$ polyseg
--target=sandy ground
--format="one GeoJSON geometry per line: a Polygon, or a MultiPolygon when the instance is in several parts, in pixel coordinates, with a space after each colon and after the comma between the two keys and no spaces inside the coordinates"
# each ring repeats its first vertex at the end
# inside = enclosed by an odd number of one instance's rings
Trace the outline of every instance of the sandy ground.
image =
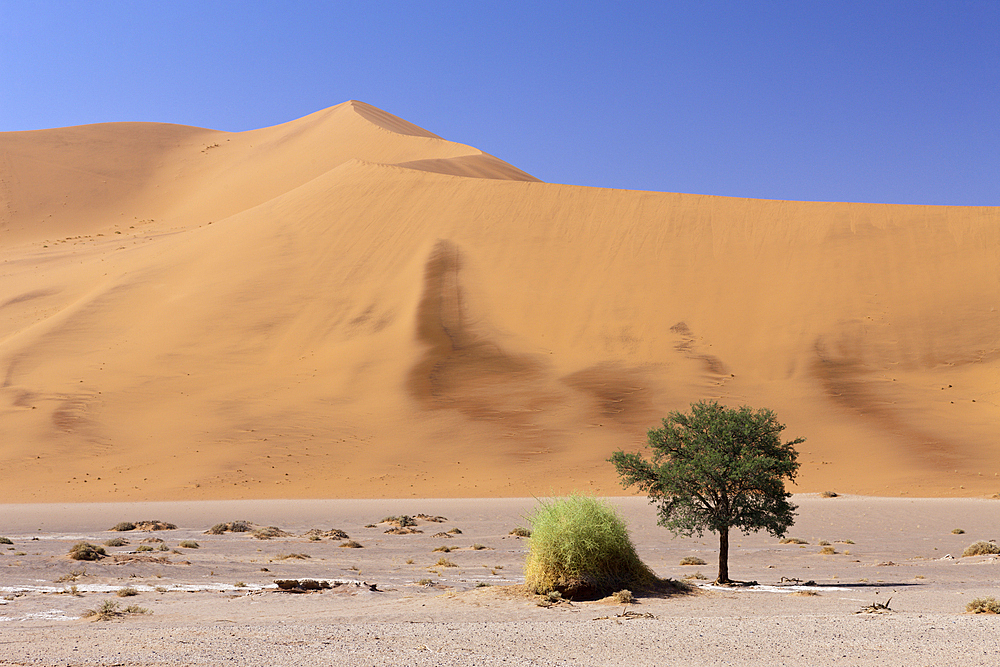
{"type": "Polygon", "coordinates": [[[441,497],[520,497],[582,490],[605,496],[623,493],[607,457],[618,448],[637,449],[668,412],[702,399],[774,409],[789,439],[805,437],[796,491],[923,497],[988,496],[1000,491],[996,425],[1000,420],[1000,208],[770,201],[664,192],[639,192],[543,183],[495,157],[445,139],[362,102],[350,101],[277,126],[237,133],[156,123],[118,123],[0,134],[0,502],[111,502],[189,499],[441,497]]]}
{"type": "MultiPolygon", "coordinates": [[[[226,501],[112,504],[14,505],[0,506],[0,533],[13,541],[0,552],[0,665],[144,665],[219,664],[270,665],[680,664],[689,665],[995,665],[1000,649],[997,617],[964,613],[972,598],[1000,594],[1000,560],[991,556],[959,557],[972,541],[997,538],[997,501],[966,499],[891,499],[850,496],[831,498],[800,495],[798,521],[789,534],[809,544],[782,544],[765,534],[733,537],[731,575],[761,585],[737,590],[713,588],[703,579],[693,594],[643,598],[627,608],[607,600],[538,606],[538,600],[518,593],[528,541],[509,535],[536,503],[529,499],[226,501]],[[203,534],[212,524],[240,519],[279,527],[295,536],[258,540],[246,533],[203,534]],[[67,559],[68,548],[82,539],[97,544],[121,535],[131,544],[107,548],[110,557],[95,563],[67,559]],[[423,513],[443,520],[418,520],[418,533],[392,536],[379,521],[386,516],[423,513]],[[99,622],[81,617],[107,599],[150,611],[99,622]],[[106,530],[117,522],[153,519],[174,522],[177,530],[116,533],[106,530]],[[331,589],[308,593],[281,592],[274,585],[281,578],[331,581],[331,589]],[[343,530],[364,548],[340,548],[341,539],[310,540],[302,535],[312,528],[343,530]],[[890,614],[857,614],[863,606],[888,602],[890,614]],[[135,552],[147,538],[163,539],[150,552],[135,552]],[[133,587],[138,595],[118,598],[116,590],[133,587]],[[828,541],[837,553],[821,555],[821,541],[828,541]],[[198,548],[180,548],[183,540],[196,540],[198,548]],[[456,567],[436,565],[443,556],[456,567]]],[[[653,511],[643,498],[616,498],[611,500],[628,520],[640,556],[663,577],[714,576],[715,537],[681,539],[656,526],[653,511]],[[700,556],[708,565],[679,566],[685,556],[700,556]]]]}

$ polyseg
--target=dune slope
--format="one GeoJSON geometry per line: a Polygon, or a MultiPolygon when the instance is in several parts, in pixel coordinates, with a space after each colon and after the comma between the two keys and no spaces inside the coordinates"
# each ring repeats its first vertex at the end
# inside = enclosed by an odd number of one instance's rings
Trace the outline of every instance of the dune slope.
{"type": "Polygon", "coordinates": [[[129,123],[0,134],[0,459],[4,477],[0,502],[255,497],[527,496],[576,490],[621,493],[606,457],[617,448],[637,449],[662,416],[702,398],[774,408],[791,437],[805,437],[798,489],[893,495],[980,495],[1000,491],[1000,449],[997,445],[1000,308],[1000,209],[769,201],[550,185],[474,148],[450,142],[376,108],[352,101],[279,126],[237,134],[162,124],[129,123]]]}

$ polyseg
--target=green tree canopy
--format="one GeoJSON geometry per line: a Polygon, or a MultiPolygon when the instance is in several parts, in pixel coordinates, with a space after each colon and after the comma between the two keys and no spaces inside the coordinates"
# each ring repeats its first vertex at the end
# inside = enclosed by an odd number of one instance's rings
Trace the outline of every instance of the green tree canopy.
{"type": "Polygon", "coordinates": [[[788,501],[792,494],[785,491],[784,480],[793,480],[799,466],[795,445],[805,441],[801,438],[785,443],[779,439],[784,427],[769,409],[754,410],[749,407],[728,408],[716,402],[702,401],[691,405],[691,413],[672,412],[663,421],[663,428],[648,431],[648,445],[653,449],[651,461],[636,453],[615,452],[610,458],[626,488],[634,485],[648,494],[651,502],[658,505],[658,523],[680,536],[702,535],[705,529],[719,534],[720,543],[718,583],[730,583],[728,567],[729,530],[735,528],[745,533],[764,530],[780,538],[793,523],[796,507],[788,501]]]}

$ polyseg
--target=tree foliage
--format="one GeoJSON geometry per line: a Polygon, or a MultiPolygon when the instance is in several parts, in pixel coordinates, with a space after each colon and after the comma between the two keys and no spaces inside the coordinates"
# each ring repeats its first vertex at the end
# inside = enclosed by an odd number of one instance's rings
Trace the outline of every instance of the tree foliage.
{"type": "Polygon", "coordinates": [[[658,505],[658,523],[677,535],[700,536],[707,530],[718,533],[720,538],[719,583],[728,583],[728,533],[733,527],[745,533],[765,530],[777,537],[782,537],[794,521],[796,507],[789,502],[790,494],[785,491],[784,480],[793,480],[799,466],[794,446],[805,441],[801,439],[781,443],[780,434],[785,428],[768,409],[754,410],[748,407],[728,408],[716,402],[701,401],[692,405],[690,413],[672,412],[663,421],[663,428],[648,431],[648,445],[653,449],[651,461],[636,453],[615,452],[609,460],[614,464],[625,487],[636,486],[648,494],[651,502],[658,505]]]}

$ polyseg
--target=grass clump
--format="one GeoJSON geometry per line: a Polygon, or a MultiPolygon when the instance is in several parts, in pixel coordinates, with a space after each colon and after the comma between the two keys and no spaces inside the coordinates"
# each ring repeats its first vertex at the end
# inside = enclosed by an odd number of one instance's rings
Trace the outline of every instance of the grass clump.
{"type": "Polygon", "coordinates": [[[837,553],[834,547],[829,545],[822,548],[819,553],[822,555],[833,555],[837,553]]]}
{"type": "Polygon", "coordinates": [[[389,523],[394,524],[398,527],[402,528],[416,526],[417,524],[416,520],[412,517],[408,515],[401,515],[399,516],[388,516],[382,519],[379,523],[389,523]]]}
{"type": "Polygon", "coordinates": [[[149,552],[153,551],[153,547],[152,547],[148,545],[141,545],[135,549],[136,552],[149,552]]]}
{"type": "Polygon", "coordinates": [[[780,540],[780,544],[792,544],[801,545],[808,544],[808,542],[799,538],[788,537],[780,540]]]}
{"type": "Polygon", "coordinates": [[[206,534],[220,535],[229,532],[249,532],[253,530],[251,522],[240,520],[221,523],[216,524],[206,531],[206,534]]]}
{"type": "Polygon", "coordinates": [[[14,543],[7,537],[0,537],[0,544],[12,545],[14,543]]]}
{"type": "Polygon", "coordinates": [[[568,598],[599,597],[624,589],[648,588],[658,582],[655,575],[639,558],[629,537],[626,525],[611,505],[592,497],[570,496],[549,502],[542,502],[530,518],[532,526],[529,552],[525,568],[525,584],[530,591],[543,595],[556,591],[568,598]]]}
{"type": "Polygon", "coordinates": [[[363,548],[363,545],[358,542],[354,540],[348,540],[341,543],[338,547],[345,548],[363,548]]]}
{"type": "Polygon", "coordinates": [[[532,534],[530,530],[524,527],[518,526],[511,530],[509,534],[513,536],[525,538],[530,538],[532,534]]]}
{"type": "Polygon", "coordinates": [[[486,546],[478,543],[474,543],[470,548],[473,550],[485,550],[490,548],[486,546]]]}
{"type": "Polygon", "coordinates": [[[952,533],[957,535],[964,534],[965,530],[960,528],[956,528],[951,531],[952,533]]]}
{"type": "Polygon", "coordinates": [[[982,613],[987,614],[1000,614],[1000,601],[991,596],[989,597],[977,598],[973,600],[966,605],[966,611],[978,614],[982,613]]]}
{"type": "Polygon", "coordinates": [[[135,596],[139,594],[135,588],[131,587],[125,587],[117,590],[115,594],[119,597],[126,597],[135,596]]]}
{"type": "Polygon", "coordinates": [[[623,589],[614,593],[610,596],[615,603],[622,604],[633,604],[636,600],[631,591],[627,589],[623,589]]]}
{"type": "Polygon", "coordinates": [[[185,540],[180,542],[178,546],[182,548],[196,549],[199,548],[199,544],[195,541],[191,540],[185,540]]]}
{"type": "Polygon", "coordinates": [[[698,557],[692,556],[689,556],[682,558],[679,564],[682,566],[697,565],[706,565],[706,561],[698,557]]]}
{"type": "Polygon", "coordinates": [[[87,542],[79,542],[70,549],[69,557],[75,560],[95,561],[106,556],[106,552],[104,548],[100,546],[96,546],[87,542]]]}
{"type": "Polygon", "coordinates": [[[455,527],[454,527],[445,532],[448,534],[462,534],[462,532],[459,528],[455,527]]]}
{"type": "Polygon", "coordinates": [[[439,552],[450,553],[453,549],[452,547],[448,546],[440,546],[433,549],[433,552],[439,552]]]}
{"type": "Polygon", "coordinates": [[[135,530],[136,526],[133,522],[125,521],[117,523],[117,524],[108,530],[118,532],[123,532],[135,530]]]}
{"type": "Polygon", "coordinates": [[[285,537],[290,536],[290,534],[275,526],[269,526],[256,529],[252,531],[252,536],[258,539],[265,540],[277,537],[285,537]]]}
{"type": "Polygon", "coordinates": [[[88,610],[84,612],[83,616],[92,618],[99,621],[106,621],[120,616],[138,614],[149,614],[150,610],[134,605],[128,606],[121,610],[117,602],[110,600],[105,600],[97,608],[88,610]]]}
{"type": "Polygon", "coordinates": [[[275,560],[283,560],[294,559],[303,560],[311,558],[308,554],[302,553],[291,553],[287,554],[280,554],[275,557],[275,560]]]}
{"type": "Polygon", "coordinates": [[[435,564],[435,566],[452,568],[453,567],[458,567],[458,565],[452,561],[442,556],[435,564]]]}
{"type": "Polygon", "coordinates": [[[820,494],[821,497],[826,498],[833,498],[838,497],[839,494],[835,492],[831,491],[825,491],[820,494]]]}
{"type": "Polygon", "coordinates": [[[995,542],[979,540],[970,545],[963,551],[962,556],[963,557],[982,555],[987,555],[1000,554],[1000,547],[995,542]]]}
{"type": "Polygon", "coordinates": [[[128,539],[121,537],[117,537],[108,540],[104,542],[104,546],[113,547],[119,547],[128,545],[130,543],[128,539]]]}

